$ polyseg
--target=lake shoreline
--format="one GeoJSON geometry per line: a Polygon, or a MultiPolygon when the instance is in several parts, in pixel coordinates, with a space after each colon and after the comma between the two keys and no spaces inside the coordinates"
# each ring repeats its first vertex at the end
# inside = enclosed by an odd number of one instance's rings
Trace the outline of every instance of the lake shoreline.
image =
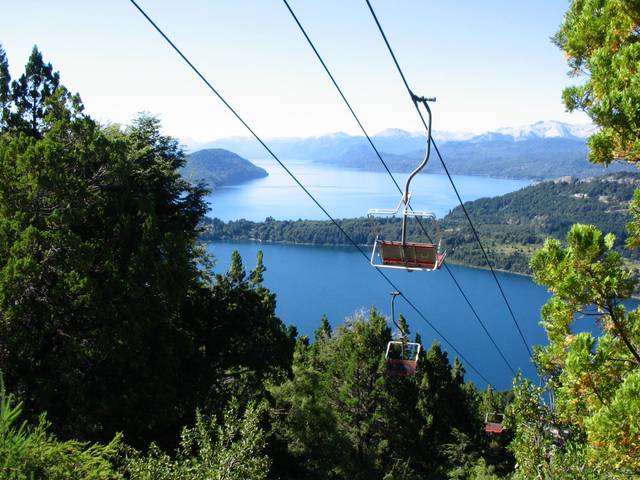
{"type": "MultiPolygon", "coordinates": [[[[250,159],[255,165],[267,171],[268,177],[255,179],[240,185],[222,185],[205,199],[212,209],[207,215],[226,221],[232,221],[241,218],[261,223],[267,216],[279,220],[298,219],[325,220],[326,218],[318,208],[300,189],[275,161],[267,159],[250,159]]],[[[313,163],[290,161],[287,166],[334,218],[353,218],[366,215],[370,208],[394,208],[400,202],[400,195],[394,188],[386,172],[367,171],[346,169],[313,163]]],[[[458,205],[458,200],[452,190],[447,177],[442,173],[426,173],[415,177],[412,187],[414,208],[431,211],[440,219],[458,205]]],[[[464,192],[464,201],[471,201],[490,196],[502,195],[516,191],[532,184],[531,179],[524,180],[478,176],[453,175],[454,180],[459,190],[464,192]]]]}
{"type": "MultiPolygon", "coordinates": [[[[280,245],[301,246],[327,248],[339,247],[342,248],[353,248],[353,244],[335,244],[329,245],[304,242],[278,241],[269,241],[256,238],[249,238],[245,239],[234,239],[224,240],[220,239],[212,240],[203,240],[203,242],[207,244],[212,243],[235,243],[239,242],[256,243],[274,245],[280,245]]],[[[446,260],[446,263],[485,271],[490,271],[490,267],[475,265],[453,260],[446,260]]],[[[507,270],[493,267],[494,272],[498,272],[511,274],[529,278],[533,278],[532,275],[521,272],[507,270]]],[[[357,245],[366,250],[370,250],[373,245],[362,244],[357,245]]]]}
{"type": "MultiPolygon", "coordinates": [[[[227,243],[236,243],[241,242],[263,244],[274,245],[318,247],[323,248],[331,248],[335,247],[346,248],[353,248],[353,244],[339,244],[329,245],[300,242],[282,241],[267,241],[254,238],[250,239],[208,240],[203,240],[204,244],[227,243]]],[[[481,266],[453,260],[447,260],[445,263],[483,271],[492,271],[488,266],[481,266]]],[[[533,275],[520,272],[493,267],[493,271],[503,273],[519,276],[533,280],[533,275]]],[[[640,294],[636,295],[632,295],[628,298],[635,300],[640,300],[640,294]]],[[[372,245],[357,245],[364,249],[371,249],[372,245]]]]}

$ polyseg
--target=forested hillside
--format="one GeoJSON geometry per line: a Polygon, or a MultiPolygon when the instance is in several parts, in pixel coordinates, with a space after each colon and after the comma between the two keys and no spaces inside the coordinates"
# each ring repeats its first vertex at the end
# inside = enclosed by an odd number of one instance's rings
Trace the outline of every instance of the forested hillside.
{"type": "Polygon", "coordinates": [[[264,169],[255,165],[246,159],[230,151],[222,149],[204,149],[187,155],[185,164],[181,171],[184,177],[192,183],[201,183],[211,190],[213,190],[218,186],[238,184],[250,180],[267,176],[268,174],[264,169]]]}
{"type": "MultiPolygon", "coordinates": [[[[604,231],[613,233],[617,236],[616,248],[629,258],[637,260],[638,254],[622,248],[628,236],[626,225],[630,220],[629,204],[635,190],[640,184],[640,174],[623,172],[580,180],[569,178],[539,183],[500,197],[484,198],[465,204],[496,268],[521,273],[531,273],[529,262],[534,251],[541,246],[547,237],[563,239],[573,223],[577,222],[595,225],[604,231]]],[[[253,240],[328,245],[344,245],[348,242],[330,221],[277,221],[267,218],[265,222],[234,221],[225,223],[217,219],[206,219],[203,238],[207,240],[253,240]]],[[[461,208],[457,207],[440,221],[443,241],[449,251],[449,261],[485,268],[486,264],[461,208]]],[[[341,220],[341,225],[356,242],[362,245],[371,245],[377,231],[389,238],[399,235],[399,220],[374,221],[365,218],[341,220]]],[[[412,238],[427,241],[420,229],[412,224],[412,238]]]]}

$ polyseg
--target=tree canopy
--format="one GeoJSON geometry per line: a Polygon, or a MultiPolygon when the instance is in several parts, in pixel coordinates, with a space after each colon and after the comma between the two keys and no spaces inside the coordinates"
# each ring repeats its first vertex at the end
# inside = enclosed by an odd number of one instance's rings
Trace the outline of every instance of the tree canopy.
{"type": "Polygon", "coordinates": [[[7,104],[8,120],[0,132],[0,368],[11,390],[19,394],[29,416],[45,410],[60,435],[90,440],[107,440],[120,430],[131,445],[146,445],[152,438],[161,444],[176,442],[179,429],[193,418],[196,407],[216,404],[210,399],[223,389],[231,369],[247,368],[260,378],[275,369],[288,369],[293,346],[290,334],[275,314],[275,299],[261,283],[263,267],[260,259],[255,271],[247,275],[238,256],[229,274],[212,277],[210,263],[198,241],[200,223],[206,210],[203,188],[189,184],[179,173],[186,159],[177,141],[162,134],[158,120],[142,113],[129,127],[101,126],[84,113],[79,96],[70,94],[60,83],[60,77],[35,47],[23,75],[14,84],[7,104]]]}
{"type": "Polygon", "coordinates": [[[531,262],[536,281],[547,286],[553,295],[542,310],[542,324],[547,332],[550,344],[536,349],[535,358],[541,376],[546,379],[546,388],[552,392],[554,404],[544,408],[542,393],[523,381],[517,387],[514,408],[518,443],[513,446],[525,477],[547,471],[548,478],[558,478],[567,463],[580,463],[583,470],[599,475],[623,478],[640,474],[640,432],[637,421],[640,410],[640,397],[635,396],[640,370],[640,310],[628,311],[620,300],[629,297],[636,281],[623,264],[620,255],[612,249],[614,238],[612,234],[604,235],[594,226],[575,224],[568,235],[566,247],[556,240],[548,240],[531,262]],[[538,461],[545,455],[554,456],[553,461],[536,462],[533,452],[538,452],[538,461]],[[598,333],[592,332],[597,324],[598,333]]]}
{"type": "Polygon", "coordinates": [[[558,31],[552,39],[566,53],[570,69],[570,75],[581,80],[581,84],[568,87],[563,91],[563,99],[568,111],[584,110],[601,129],[589,138],[590,160],[599,163],[608,164],[618,159],[634,162],[640,160],[640,61],[640,4],[635,0],[573,0],[558,31]]]}

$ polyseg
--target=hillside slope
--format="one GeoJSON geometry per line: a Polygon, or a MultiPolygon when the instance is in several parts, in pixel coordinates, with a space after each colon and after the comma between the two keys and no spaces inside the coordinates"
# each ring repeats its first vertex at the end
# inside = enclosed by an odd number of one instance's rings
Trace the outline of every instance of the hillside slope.
{"type": "Polygon", "coordinates": [[[210,188],[213,189],[218,186],[238,184],[250,180],[267,176],[266,170],[256,166],[249,161],[230,151],[222,149],[203,149],[188,155],[186,164],[182,171],[182,175],[190,181],[203,183],[210,188]]]}
{"type": "MultiPolygon", "coordinates": [[[[499,197],[478,199],[465,205],[496,268],[519,273],[530,273],[529,260],[534,251],[541,246],[547,237],[564,239],[572,223],[594,224],[604,231],[616,233],[618,250],[631,261],[638,261],[638,255],[623,248],[627,236],[626,225],[630,220],[628,206],[635,189],[640,187],[640,173],[623,172],[585,179],[566,178],[539,183],[499,197]]],[[[237,221],[225,223],[217,219],[208,219],[203,240],[253,240],[324,245],[347,245],[347,241],[331,222],[302,220],[292,221],[277,221],[269,218],[264,222],[237,221]]],[[[486,264],[460,206],[440,220],[444,242],[449,251],[449,261],[484,268],[486,264]]],[[[375,234],[370,221],[365,218],[340,220],[342,227],[359,245],[372,244],[375,234]]],[[[399,220],[379,223],[378,231],[390,237],[399,235],[399,220]]],[[[425,239],[416,225],[409,231],[412,239],[425,239]]]]}
{"type": "MultiPolygon", "coordinates": [[[[530,273],[529,260],[534,251],[541,246],[545,238],[550,237],[564,240],[571,226],[575,223],[593,224],[605,232],[612,232],[617,236],[616,247],[626,258],[637,260],[638,255],[623,248],[627,237],[626,225],[631,219],[628,209],[634,190],[640,186],[640,173],[622,172],[579,180],[572,178],[566,178],[536,184],[503,196],[476,200],[465,205],[493,259],[498,268],[523,273],[530,273]]],[[[449,247],[453,249],[452,259],[471,265],[484,266],[484,261],[470,230],[461,208],[457,207],[443,219],[442,224],[449,247]]]]}
{"type": "MultiPolygon", "coordinates": [[[[571,175],[581,178],[602,174],[605,170],[601,165],[594,165],[587,160],[587,147],[583,139],[563,138],[531,138],[516,140],[509,136],[497,134],[491,134],[470,140],[446,142],[439,146],[450,174],[541,180],[571,175]]],[[[323,163],[348,168],[380,171],[382,167],[376,155],[368,145],[360,145],[335,156],[323,163]]],[[[407,173],[414,169],[424,156],[424,147],[404,154],[381,153],[391,171],[407,173]]],[[[434,152],[426,169],[425,173],[445,173],[434,152]]],[[[635,168],[627,164],[613,164],[607,170],[612,173],[620,171],[631,171],[635,168]]]]}

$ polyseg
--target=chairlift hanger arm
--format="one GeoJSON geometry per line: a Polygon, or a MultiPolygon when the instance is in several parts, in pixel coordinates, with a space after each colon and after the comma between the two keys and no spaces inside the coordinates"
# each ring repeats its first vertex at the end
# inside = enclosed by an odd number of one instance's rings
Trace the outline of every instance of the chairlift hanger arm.
{"type": "Polygon", "coordinates": [[[393,324],[394,324],[401,334],[404,339],[408,336],[406,334],[396,321],[395,318],[395,310],[394,306],[396,298],[401,293],[398,291],[392,291],[391,293],[390,291],[391,299],[391,316],[393,324]]]}
{"type": "Polygon", "coordinates": [[[418,109],[418,102],[423,104],[428,114],[427,145],[425,155],[423,160],[409,176],[406,183],[403,199],[405,210],[409,203],[409,190],[411,181],[427,164],[430,157],[432,122],[432,117],[431,110],[428,104],[431,101],[436,101],[435,97],[428,98],[415,96],[412,92],[412,98],[418,109]]]}
{"type": "Polygon", "coordinates": [[[417,97],[411,93],[412,97],[417,109],[419,101],[424,105],[428,114],[427,142],[425,155],[423,160],[409,176],[406,183],[402,201],[404,204],[404,210],[402,230],[402,244],[405,245],[407,233],[407,213],[410,209],[410,184],[413,179],[427,164],[429,160],[431,147],[432,114],[427,102],[430,100],[435,100],[435,98],[431,99],[427,99],[423,97],[417,97]]]}

